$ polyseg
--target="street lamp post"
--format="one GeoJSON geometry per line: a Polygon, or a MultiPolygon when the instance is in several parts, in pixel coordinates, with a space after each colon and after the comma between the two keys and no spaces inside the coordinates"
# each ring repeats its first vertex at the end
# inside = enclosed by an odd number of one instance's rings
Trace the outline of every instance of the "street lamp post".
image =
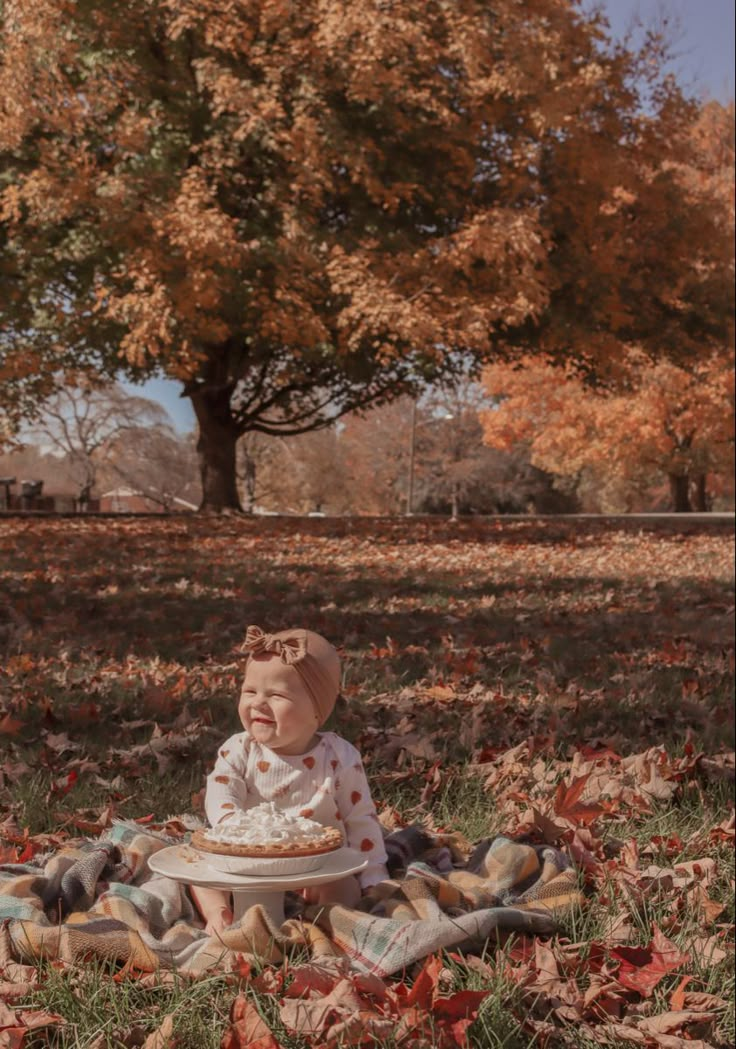
{"type": "MultiPolygon", "coordinates": [[[[459,489],[457,477],[453,476],[452,480],[450,500],[451,502],[451,521],[457,521],[459,512],[459,489]]],[[[452,453],[452,466],[456,466],[458,450],[456,433],[453,433],[453,439],[451,443],[452,453]]],[[[447,412],[443,417],[445,420],[450,422],[456,419],[453,413],[447,412]]]]}
{"type": "MultiPolygon", "coordinates": [[[[414,399],[412,406],[410,432],[409,460],[407,494],[405,516],[413,516],[414,489],[415,457],[417,422],[417,403],[414,399]]],[[[452,518],[457,520],[458,512],[458,498],[457,483],[453,481],[452,510],[452,518]]],[[[450,421],[455,419],[454,413],[446,413],[439,418],[450,421]]]]}

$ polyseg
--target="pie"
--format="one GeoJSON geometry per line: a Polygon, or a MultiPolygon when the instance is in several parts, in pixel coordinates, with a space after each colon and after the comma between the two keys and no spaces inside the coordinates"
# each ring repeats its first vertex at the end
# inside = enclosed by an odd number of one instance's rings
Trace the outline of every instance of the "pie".
{"type": "Polygon", "coordinates": [[[206,855],[210,866],[231,873],[275,875],[307,872],[320,866],[322,857],[343,847],[343,835],[338,829],[324,826],[306,817],[290,815],[276,808],[274,802],[265,802],[251,808],[228,816],[213,828],[194,830],[191,841],[192,846],[206,855]]]}
{"type": "Polygon", "coordinates": [[[287,858],[317,855],[333,851],[343,846],[343,837],[340,831],[334,828],[321,828],[323,833],[309,841],[297,842],[279,841],[249,844],[216,840],[209,837],[206,831],[196,830],[192,833],[191,845],[199,850],[220,855],[242,857],[267,858],[287,858]]]}

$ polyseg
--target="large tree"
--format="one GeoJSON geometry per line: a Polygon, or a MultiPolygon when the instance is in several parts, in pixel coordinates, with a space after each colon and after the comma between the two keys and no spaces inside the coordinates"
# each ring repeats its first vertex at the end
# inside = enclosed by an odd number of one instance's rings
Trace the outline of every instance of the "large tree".
{"type": "Polygon", "coordinates": [[[68,363],[138,376],[158,371],[181,380],[197,416],[204,507],[238,507],[234,453],[238,438],[249,430],[278,435],[306,432],[350,410],[391,399],[421,383],[541,341],[548,353],[583,357],[591,370],[614,360],[621,335],[660,351],[672,326],[687,328],[678,348],[691,353],[719,322],[723,293],[710,259],[723,248],[708,214],[683,208],[666,162],[693,113],[672,82],[657,81],[644,108],[636,86],[656,56],[656,40],[640,55],[607,45],[600,16],[584,16],[570,0],[395,0],[303,0],[298,5],[262,0],[3,0],[0,29],[0,229],[5,327],[0,368],[27,395],[29,368],[44,377],[68,363]]]}
{"type": "MultiPolygon", "coordinates": [[[[673,511],[707,510],[709,486],[732,473],[734,460],[734,346],[733,313],[728,304],[734,278],[734,106],[710,102],[698,109],[680,146],[662,166],[660,181],[668,188],[661,201],[662,210],[677,205],[658,227],[663,242],[659,245],[651,232],[642,248],[642,258],[651,258],[651,267],[642,269],[641,278],[656,280],[660,271],[666,273],[670,288],[659,316],[633,315],[643,302],[635,296],[620,302],[621,289],[612,281],[608,289],[594,283],[595,276],[580,275],[553,293],[556,297],[579,296],[589,288],[595,301],[608,297],[617,299],[613,309],[621,312],[620,347],[594,389],[589,386],[585,357],[555,370],[553,356],[527,359],[522,369],[500,362],[485,369],[484,382],[489,394],[505,398],[499,409],[484,413],[485,440],[495,448],[521,442],[529,445],[533,462],[556,474],[574,478],[593,475],[603,502],[609,489],[630,494],[646,488],[657,474],[667,479],[673,511]],[[625,343],[639,328],[643,334],[656,322],[658,335],[669,348],[669,359],[653,361],[645,351],[650,341],[625,343]],[[692,222],[707,221],[707,244],[699,235],[692,222]],[[689,251],[691,265],[672,253],[689,251]]],[[[557,338],[550,331],[556,311],[548,310],[540,326],[540,349],[554,350],[557,338]]],[[[633,227],[641,202],[620,191],[610,207],[630,214],[633,227]]],[[[594,343],[601,333],[592,326],[590,336],[594,343]]],[[[581,302],[578,315],[585,318],[587,309],[581,302]]]]}

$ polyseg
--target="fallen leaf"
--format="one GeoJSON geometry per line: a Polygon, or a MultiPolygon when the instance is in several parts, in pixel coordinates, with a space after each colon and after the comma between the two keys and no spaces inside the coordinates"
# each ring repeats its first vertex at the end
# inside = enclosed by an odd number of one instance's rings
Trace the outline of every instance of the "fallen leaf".
{"type": "Polygon", "coordinates": [[[585,825],[592,822],[605,812],[605,808],[595,803],[584,803],[580,799],[591,774],[587,774],[574,780],[567,786],[562,782],[558,785],[555,795],[553,805],[556,815],[568,820],[572,823],[585,825]]]}
{"type": "Polygon", "coordinates": [[[24,726],[24,722],[12,717],[10,713],[6,713],[0,720],[0,734],[17,736],[24,726]]]}
{"type": "Polygon", "coordinates": [[[648,1034],[668,1034],[676,1032],[689,1024],[711,1022],[717,1018],[718,1013],[699,1010],[682,1010],[680,1011],[672,1011],[645,1018],[638,1022],[638,1028],[648,1034]]]}
{"type": "Polygon", "coordinates": [[[331,1028],[336,1021],[342,1021],[364,1010],[364,1005],[351,980],[343,978],[339,980],[328,994],[324,995],[320,993],[314,998],[286,998],[280,1006],[280,1017],[285,1026],[290,1032],[309,1037],[321,1035],[329,1025],[331,1028]]]}
{"type": "Polygon", "coordinates": [[[621,963],[615,977],[624,986],[648,998],[662,978],[669,972],[675,970],[690,960],[690,954],[681,951],[653,924],[654,935],[652,941],[646,948],[621,946],[614,948],[610,953],[611,957],[621,963]]]}
{"type": "Polygon", "coordinates": [[[728,953],[723,946],[723,936],[717,933],[710,936],[699,936],[690,941],[689,948],[695,961],[701,965],[716,965],[725,959],[728,953]]]}
{"type": "Polygon", "coordinates": [[[280,1045],[256,1008],[243,994],[239,994],[235,999],[230,1011],[230,1025],[225,1032],[221,1041],[221,1049],[281,1049],[280,1045]]]}
{"type": "Polygon", "coordinates": [[[143,1049],[169,1049],[172,1043],[174,1014],[167,1014],[158,1028],[147,1037],[143,1045],[143,1049]]]}

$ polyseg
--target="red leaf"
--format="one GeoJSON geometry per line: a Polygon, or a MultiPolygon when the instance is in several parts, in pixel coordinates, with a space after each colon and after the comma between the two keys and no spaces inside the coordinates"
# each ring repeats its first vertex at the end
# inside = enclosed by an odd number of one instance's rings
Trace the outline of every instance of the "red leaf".
{"type": "Polygon", "coordinates": [[[432,1009],[434,1017],[441,1021],[448,1021],[453,1022],[468,1018],[472,1021],[477,1015],[478,1009],[481,1003],[489,995],[490,989],[476,991],[470,990],[458,991],[449,998],[436,998],[432,1009]]]}
{"type": "Polygon", "coordinates": [[[28,1029],[25,1027],[0,1027],[0,1035],[4,1040],[2,1043],[4,1049],[22,1049],[28,1029]]]}
{"type": "Polygon", "coordinates": [[[406,998],[406,1004],[407,1008],[414,1006],[424,1009],[431,1009],[434,998],[439,975],[443,967],[439,958],[431,955],[426,961],[415,981],[406,998]]]}
{"type": "Polygon", "coordinates": [[[472,1024],[474,1018],[465,1018],[457,1021],[452,1024],[450,1028],[455,1044],[460,1047],[464,1047],[468,1045],[468,1037],[467,1030],[472,1024]]]}
{"type": "Polygon", "coordinates": [[[35,842],[28,840],[20,854],[18,855],[17,862],[20,863],[24,863],[32,859],[36,853],[43,851],[43,846],[35,842]]]}
{"type": "Polygon", "coordinates": [[[66,780],[56,785],[52,789],[52,793],[59,794],[63,796],[73,789],[77,782],[79,777],[78,771],[75,769],[71,769],[67,775],[66,780]]]}
{"type": "Polygon", "coordinates": [[[675,970],[690,960],[690,954],[682,953],[653,923],[654,935],[652,941],[646,948],[638,948],[622,946],[613,949],[610,953],[612,958],[620,962],[616,978],[620,984],[648,998],[662,978],[669,972],[675,970]]]}

